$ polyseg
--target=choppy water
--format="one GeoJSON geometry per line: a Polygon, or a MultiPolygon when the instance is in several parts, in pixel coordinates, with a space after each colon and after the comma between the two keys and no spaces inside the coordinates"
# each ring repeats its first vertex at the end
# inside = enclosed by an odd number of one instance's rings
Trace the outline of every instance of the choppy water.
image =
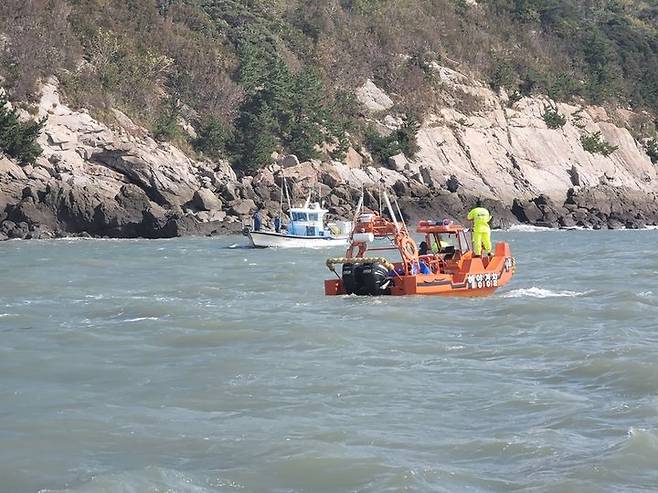
{"type": "Polygon", "coordinates": [[[37,492],[353,492],[583,492],[656,491],[658,487],[658,261],[656,254],[658,231],[497,233],[510,241],[520,267],[512,284],[485,300],[408,297],[383,299],[322,296],[325,252],[261,251],[227,247],[243,238],[152,241],[57,241],[4,242],[0,250],[0,493],[37,492]]]}

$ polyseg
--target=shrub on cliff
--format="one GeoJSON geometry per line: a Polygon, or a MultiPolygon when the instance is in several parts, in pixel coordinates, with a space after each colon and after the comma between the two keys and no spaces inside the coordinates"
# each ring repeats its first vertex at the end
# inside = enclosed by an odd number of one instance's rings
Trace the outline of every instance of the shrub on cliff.
{"type": "Polygon", "coordinates": [[[6,97],[0,93],[0,151],[17,160],[22,164],[31,164],[40,156],[43,151],[41,147],[36,141],[46,122],[46,118],[34,121],[21,122],[15,109],[9,107],[6,97]]]}
{"type": "Polygon", "coordinates": [[[492,62],[489,73],[489,82],[492,88],[496,90],[503,88],[510,90],[514,90],[517,85],[517,71],[512,62],[507,59],[501,58],[494,56],[492,62]]]}
{"type": "Polygon", "coordinates": [[[607,157],[619,148],[616,146],[610,144],[601,137],[601,131],[590,134],[581,136],[580,140],[584,150],[590,153],[597,153],[607,157]]]}
{"type": "Polygon", "coordinates": [[[213,158],[220,158],[226,151],[226,146],[230,139],[230,133],[226,127],[216,118],[212,118],[202,123],[198,132],[198,136],[192,143],[195,150],[202,153],[207,156],[213,158]]]}
{"type": "Polygon", "coordinates": [[[399,129],[396,130],[387,136],[380,135],[375,128],[371,127],[365,132],[366,146],[377,162],[383,164],[387,162],[388,158],[403,152],[408,158],[412,158],[419,149],[417,142],[417,135],[420,125],[415,117],[406,117],[399,129]]]}
{"type": "Polygon", "coordinates": [[[168,98],[162,101],[156,115],[153,125],[153,134],[155,139],[159,141],[165,141],[174,139],[179,133],[178,122],[179,112],[178,103],[172,99],[174,98],[168,98]]]}
{"type": "Polygon", "coordinates": [[[543,118],[545,122],[549,129],[555,129],[562,128],[566,123],[566,117],[558,112],[557,108],[554,108],[550,106],[545,106],[544,109],[543,118]]]}
{"type": "Polygon", "coordinates": [[[645,143],[645,147],[647,155],[651,158],[652,163],[657,164],[658,162],[658,142],[656,138],[652,138],[645,143]]]}

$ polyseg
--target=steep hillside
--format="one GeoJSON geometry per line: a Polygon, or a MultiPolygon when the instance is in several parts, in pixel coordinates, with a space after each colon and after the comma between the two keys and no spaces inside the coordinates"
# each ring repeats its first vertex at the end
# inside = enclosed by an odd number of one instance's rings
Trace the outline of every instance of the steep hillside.
{"type": "Polygon", "coordinates": [[[504,0],[156,0],[5,0],[0,6],[0,82],[13,106],[0,110],[0,149],[9,159],[0,157],[0,237],[34,237],[76,233],[116,236],[173,236],[235,229],[257,207],[276,210],[281,176],[284,172],[298,195],[319,187],[334,215],[348,216],[357,189],[364,187],[373,206],[382,183],[401,198],[408,216],[447,215],[459,218],[478,196],[488,201],[501,227],[518,221],[550,226],[635,227],[658,223],[656,113],[658,106],[658,4],[646,1],[504,0]]]}
{"type": "MultiPolygon", "coordinates": [[[[228,156],[238,169],[252,170],[266,164],[273,149],[296,153],[303,159],[328,155],[323,143],[339,143],[334,157],[346,149],[346,130],[358,142],[367,130],[354,103],[354,92],[368,77],[393,96],[398,111],[419,119],[455,100],[466,110],[477,110],[477,101],[446,86],[431,68],[434,63],[453,67],[487,82],[494,89],[502,87],[515,97],[543,94],[565,103],[575,97],[599,104],[619,104],[654,113],[658,110],[658,5],[654,2],[627,0],[581,2],[574,0],[486,0],[324,0],[144,0],[128,2],[121,0],[6,0],[0,7],[0,30],[4,41],[0,48],[0,71],[12,100],[25,100],[35,95],[38,81],[54,74],[61,79],[63,96],[72,107],[85,107],[102,119],[111,119],[110,108],[117,108],[147,127],[160,140],[169,140],[210,156],[228,156]]],[[[650,117],[637,136],[649,136],[655,129],[650,117]]]]}

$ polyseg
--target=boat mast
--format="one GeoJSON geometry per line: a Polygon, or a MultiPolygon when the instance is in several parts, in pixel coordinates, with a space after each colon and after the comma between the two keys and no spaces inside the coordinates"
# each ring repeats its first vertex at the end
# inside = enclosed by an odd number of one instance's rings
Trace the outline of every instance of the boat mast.
{"type": "Polygon", "coordinates": [[[392,220],[396,228],[396,231],[399,232],[400,230],[400,226],[396,218],[396,216],[393,210],[390,200],[386,191],[385,190],[383,194],[385,202],[392,220]]]}
{"type": "Polygon", "coordinates": [[[381,178],[378,184],[378,200],[379,210],[379,214],[381,217],[382,209],[382,179],[381,178]]]}
{"type": "Polygon", "coordinates": [[[290,193],[289,192],[286,179],[284,173],[283,178],[283,183],[287,200],[287,202],[289,210],[290,210],[292,206],[291,205],[290,193]]]}
{"type": "Polygon", "coordinates": [[[395,201],[395,205],[397,209],[398,214],[405,230],[407,229],[405,220],[401,212],[397,198],[395,198],[394,201],[395,201]]]}

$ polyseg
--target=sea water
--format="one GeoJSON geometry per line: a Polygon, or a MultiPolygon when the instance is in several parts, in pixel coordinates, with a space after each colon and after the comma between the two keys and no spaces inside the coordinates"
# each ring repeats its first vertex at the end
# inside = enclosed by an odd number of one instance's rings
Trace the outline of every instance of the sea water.
{"type": "Polygon", "coordinates": [[[323,280],[332,276],[323,265],[326,257],[342,250],[251,250],[242,237],[160,240],[91,240],[13,241],[0,243],[0,492],[154,493],[159,492],[617,492],[658,491],[658,231],[494,232],[494,239],[510,241],[518,269],[511,283],[486,300],[431,297],[369,298],[323,296],[323,280]]]}

